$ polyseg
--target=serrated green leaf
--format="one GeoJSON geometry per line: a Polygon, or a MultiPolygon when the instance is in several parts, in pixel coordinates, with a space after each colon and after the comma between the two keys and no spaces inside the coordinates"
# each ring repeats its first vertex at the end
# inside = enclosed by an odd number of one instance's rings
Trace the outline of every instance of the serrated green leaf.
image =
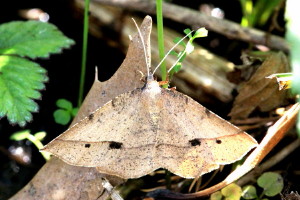
{"type": "Polygon", "coordinates": [[[216,192],[212,194],[211,193],[210,200],[221,200],[222,198],[222,193],[219,191],[216,192]]]}
{"type": "Polygon", "coordinates": [[[51,24],[37,21],[27,21],[25,22],[19,21],[11,22],[0,25],[0,54],[15,54],[32,58],[43,57],[48,57],[50,53],[57,53],[61,52],[62,48],[68,48],[75,42],[62,34],[57,28],[57,27],[51,24]]]}
{"type": "Polygon", "coordinates": [[[46,76],[46,70],[40,67],[38,64],[17,56],[8,56],[2,55],[0,58],[0,117],[4,117],[6,115],[10,123],[14,124],[18,123],[20,126],[24,126],[26,122],[31,121],[32,117],[31,112],[38,112],[38,105],[31,99],[37,99],[41,98],[41,94],[37,91],[45,88],[44,82],[48,80],[46,76]]]}
{"type": "Polygon", "coordinates": [[[69,123],[71,119],[70,112],[67,111],[62,109],[59,109],[55,111],[53,115],[56,123],[58,124],[65,125],[69,123]]]}
{"type": "Polygon", "coordinates": [[[73,106],[71,102],[65,99],[59,99],[56,101],[56,105],[60,108],[63,108],[71,112],[73,108],[73,106]]]}
{"type": "Polygon", "coordinates": [[[257,184],[264,189],[264,191],[265,195],[270,197],[274,196],[278,194],[282,191],[284,185],[283,183],[283,179],[280,174],[272,172],[266,172],[259,177],[257,181],[257,184]]]}
{"type": "Polygon", "coordinates": [[[221,192],[225,198],[227,200],[240,200],[241,194],[242,194],[242,190],[241,187],[234,183],[231,184],[222,189],[221,192]]]}
{"type": "Polygon", "coordinates": [[[244,186],[242,189],[242,197],[245,199],[253,199],[257,198],[257,194],[256,189],[253,185],[246,185],[248,186],[244,186]]]}
{"type": "Polygon", "coordinates": [[[30,131],[28,130],[24,130],[20,131],[13,133],[10,137],[11,140],[20,141],[26,139],[27,139],[28,135],[30,135],[30,131]]]}

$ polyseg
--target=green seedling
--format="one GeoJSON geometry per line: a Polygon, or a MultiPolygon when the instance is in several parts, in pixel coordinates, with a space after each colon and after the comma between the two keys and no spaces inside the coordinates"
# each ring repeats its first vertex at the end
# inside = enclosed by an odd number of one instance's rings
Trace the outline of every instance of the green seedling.
{"type": "Polygon", "coordinates": [[[242,188],[236,184],[235,183],[231,184],[224,188],[220,191],[213,193],[210,197],[211,200],[234,200],[245,199],[249,200],[251,199],[260,200],[264,200],[268,199],[265,197],[272,197],[277,195],[282,191],[283,187],[283,179],[279,174],[272,172],[266,172],[259,177],[257,181],[257,185],[263,189],[263,190],[260,195],[257,195],[257,190],[254,185],[249,185],[245,186],[242,188]]]}
{"type": "Polygon", "coordinates": [[[169,74],[169,79],[171,80],[174,73],[178,72],[181,69],[183,60],[184,60],[187,55],[192,53],[194,51],[194,47],[193,43],[194,39],[202,37],[206,37],[208,35],[208,31],[204,28],[199,28],[193,35],[192,32],[190,29],[185,29],[184,32],[189,38],[188,42],[186,43],[180,38],[176,38],[173,40],[176,44],[175,46],[179,45],[183,47],[185,49],[181,50],[183,51],[177,52],[173,50],[170,51],[170,54],[174,55],[178,58],[174,65],[170,68],[168,72],[169,74]]]}
{"type": "Polygon", "coordinates": [[[68,124],[73,117],[75,117],[78,111],[78,108],[73,108],[73,106],[71,102],[65,99],[58,99],[56,103],[56,104],[59,109],[56,110],[53,114],[55,121],[58,124],[64,125],[68,124]]]}
{"type": "MultiPolygon", "coordinates": [[[[11,140],[19,141],[23,140],[27,140],[26,139],[32,142],[39,150],[43,148],[44,146],[41,141],[45,138],[46,134],[46,132],[38,132],[33,135],[31,134],[29,130],[23,130],[12,134],[10,137],[11,140]]],[[[51,154],[47,152],[41,152],[41,153],[45,160],[49,160],[51,154]]]]}
{"type": "Polygon", "coordinates": [[[280,174],[272,172],[266,172],[259,177],[257,181],[257,185],[263,189],[262,193],[259,195],[257,195],[257,193],[256,188],[252,185],[248,185],[244,187],[243,188],[243,192],[242,197],[245,199],[258,199],[256,200],[266,199],[265,196],[270,197],[272,197],[278,195],[282,190],[284,185],[283,183],[283,179],[280,174]]]}

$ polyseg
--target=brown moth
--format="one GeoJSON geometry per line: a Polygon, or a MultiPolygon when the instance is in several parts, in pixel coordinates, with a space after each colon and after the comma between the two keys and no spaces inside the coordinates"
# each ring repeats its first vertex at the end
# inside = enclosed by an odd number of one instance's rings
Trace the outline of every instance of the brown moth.
{"type": "MultiPolygon", "coordinates": [[[[87,167],[96,167],[99,172],[118,176],[126,179],[131,178],[138,178],[148,174],[159,168],[164,168],[182,177],[189,178],[194,178],[218,168],[223,165],[232,163],[240,159],[249,151],[257,145],[256,141],[249,135],[207,109],[189,97],[179,92],[162,88],[148,71],[147,81],[144,87],[119,95],[67,130],[47,145],[43,150],[51,153],[71,165],[87,167]]],[[[146,63],[150,67],[150,59],[146,63]]],[[[141,42],[144,42],[141,36],[141,42]]]]}

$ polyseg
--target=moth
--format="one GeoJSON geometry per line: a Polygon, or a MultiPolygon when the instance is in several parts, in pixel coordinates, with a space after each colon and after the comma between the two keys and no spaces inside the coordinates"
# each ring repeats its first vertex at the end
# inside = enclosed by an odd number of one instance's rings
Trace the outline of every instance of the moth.
{"type": "MultiPolygon", "coordinates": [[[[95,167],[99,172],[118,176],[125,179],[136,178],[146,175],[159,168],[164,168],[182,177],[189,178],[195,178],[216,169],[221,165],[230,164],[240,159],[248,152],[257,145],[255,139],[235,126],[218,116],[189,97],[177,91],[161,88],[150,71],[150,60],[145,54],[145,58],[147,65],[147,80],[144,86],[122,94],[114,98],[73,126],[49,143],[43,150],[51,153],[71,165],[87,167],[95,167]]],[[[146,45],[138,28],[141,43],[145,49],[146,45]]]]}

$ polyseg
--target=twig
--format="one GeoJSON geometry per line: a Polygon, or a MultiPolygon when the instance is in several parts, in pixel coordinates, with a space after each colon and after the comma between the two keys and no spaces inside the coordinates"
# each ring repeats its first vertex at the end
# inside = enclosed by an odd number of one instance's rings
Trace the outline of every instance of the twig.
{"type": "Polygon", "coordinates": [[[267,161],[256,167],[249,173],[245,176],[238,180],[237,183],[239,185],[244,185],[247,183],[251,181],[256,177],[261,174],[265,171],[269,169],[281,161],[285,158],[292,152],[297,149],[300,145],[300,139],[297,139],[284,148],[279,152],[275,155],[268,159],[267,161]]]}
{"type": "MultiPolygon", "coordinates": [[[[287,52],[289,51],[289,47],[287,42],[281,37],[274,35],[270,35],[265,32],[253,28],[243,27],[236,23],[224,19],[220,19],[203,14],[196,10],[190,9],[175,5],[170,3],[164,2],[163,5],[163,16],[170,19],[196,28],[200,27],[204,27],[209,30],[213,31],[226,36],[233,39],[236,39],[251,43],[265,45],[271,48],[271,49],[280,50],[287,52]]],[[[126,9],[135,10],[151,14],[155,14],[155,1],[135,0],[92,0],[95,2],[100,2],[98,3],[109,5],[121,7],[126,9]]]]}

